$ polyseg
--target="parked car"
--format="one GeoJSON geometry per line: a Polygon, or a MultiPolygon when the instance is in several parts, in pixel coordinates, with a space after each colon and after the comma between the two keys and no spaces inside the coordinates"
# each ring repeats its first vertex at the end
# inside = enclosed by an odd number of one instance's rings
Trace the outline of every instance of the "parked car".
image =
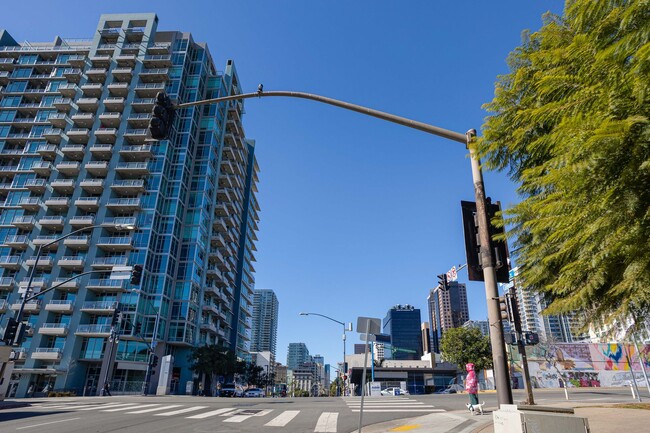
{"type": "Polygon", "coordinates": [[[224,397],[242,397],[244,393],[243,389],[241,386],[231,383],[229,384],[224,384],[221,389],[220,392],[219,396],[224,397]]]}
{"type": "Polygon", "coordinates": [[[447,388],[445,389],[439,390],[434,393],[436,394],[456,394],[457,392],[455,389],[451,388],[447,388]]]}
{"type": "Polygon", "coordinates": [[[262,389],[258,388],[248,388],[244,393],[244,397],[264,397],[264,392],[262,389]]]}
{"type": "Polygon", "coordinates": [[[381,391],[381,395],[390,395],[394,396],[399,395],[409,395],[409,391],[396,387],[391,387],[385,389],[381,391]]]}

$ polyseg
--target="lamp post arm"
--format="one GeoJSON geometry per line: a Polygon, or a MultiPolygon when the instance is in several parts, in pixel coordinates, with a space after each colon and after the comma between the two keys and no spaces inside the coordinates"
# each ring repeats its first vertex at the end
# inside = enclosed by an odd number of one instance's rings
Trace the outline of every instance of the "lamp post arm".
{"type": "Polygon", "coordinates": [[[81,232],[91,230],[96,228],[103,227],[100,225],[94,225],[92,226],[84,227],[73,231],[54,240],[48,243],[43,245],[42,248],[45,248],[49,246],[59,242],[71,236],[81,232]]]}
{"type": "Polygon", "coordinates": [[[366,107],[319,95],[302,92],[288,91],[265,91],[258,93],[250,93],[234,95],[224,97],[185,103],[176,105],[175,108],[186,108],[199,105],[254,98],[269,97],[289,97],[313,100],[381,119],[452,140],[467,145],[467,136],[463,134],[428,124],[366,107]]]}
{"type": "Polygon", "coordinates": [[[78,274],[63,281],[45,290],[26,298],[24,302],[26,303],[55,289],[73,280],[83,276],[95,273],[105,273],[107,270],[96,270],[92,271],[89,271],[78,274]]]}
{"type": "Polygon", "coordinates": [[[311,313],[304,313],[304,315],[314,315],[319,316],[325,318],[342,325],[345,329],[345,323],[337,320],[325,315],[317,313],[313,313],[309,312],[311,313]]]}

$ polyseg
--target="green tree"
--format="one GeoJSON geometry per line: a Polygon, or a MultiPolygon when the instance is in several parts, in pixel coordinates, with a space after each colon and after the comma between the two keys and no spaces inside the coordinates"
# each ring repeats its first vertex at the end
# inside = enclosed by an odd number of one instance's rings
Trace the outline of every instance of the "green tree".
{"type": "Polygon", "coordinates": [[[521,266],[520,278],[524,286],[543,293],[550,302],[547,313],[580,311],[585,323],[607,321],[630,316],[647,319],[650,299],[650,2],[646,0],[567,0],[563,16],[545,14],[542,29],[534,33],[524,33],[522,45],[509,55],[510,72],[497,80],[494,100],[484,107],[491,113],[483,127],[484,135],[475,146],[489,169],[506,170],[518,185],[522,200],[508,212],[507,222],[514,228],[509,233],[516,241],[517,261],[521,266]]]}
{"type": "Polygon", "coordinates": [[[466,363],[474,363],[476,371],[492,367],[492,357],[489,337],[483,336],[479,329],[475,328],[453,328],[448,330],[444,333],[440,342],[441,354],[444,360],[458,365],[460,369],[464,370],[466,363]]]}
{"type": "Polygon", "coordinates": [[[211,385],[215,382],[216,375],[231,376],[236,372],[237,360],[233,351],[225,347],[218,345],[205,345],[193,348],[188,357],[190,364],[190,369],[196,372],[207,380],[206,389],[210,389],[211,385]]]}

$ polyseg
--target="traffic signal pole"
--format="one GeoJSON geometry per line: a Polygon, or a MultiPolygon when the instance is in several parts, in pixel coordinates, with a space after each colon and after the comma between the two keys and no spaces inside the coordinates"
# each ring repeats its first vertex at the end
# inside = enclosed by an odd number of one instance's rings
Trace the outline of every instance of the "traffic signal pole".
{"type": "Polygon", "coordinates": [[[374,117],[464,144],[469,150],[471,159],[472,175],[474,186],[477,211],[478,231],[481,243],[481,256],[483,268],[490,334],[496,390],[499,404],[512,404],[512,392],[510,387],[506,352],[500,315],[494,253],[490,247],[491,243],[489,229],[489,224],[486,206],[486,196],[480,162],[472,145],[477,133],[473,129],[463,134],[425,123],[362,106],[310,93],[287,91],[263,91],[259,88],[258,92],[234,95],[211,99],[178,104],[173,109],[179,109],[208,104],[255,98],[270,97],[289,97],[313,100],[374,117]]]}

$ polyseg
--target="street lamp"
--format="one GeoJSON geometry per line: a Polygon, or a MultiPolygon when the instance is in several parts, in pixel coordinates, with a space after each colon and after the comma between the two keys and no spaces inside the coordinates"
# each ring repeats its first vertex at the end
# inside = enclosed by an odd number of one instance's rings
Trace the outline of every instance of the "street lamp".
{"type": "Polygon", "coordinates": [[[347,324],[345,323],[322,314],[310,312],[300,312],[299,315],[304,316],[313,315],[322,317],[337,323],[343,326],[343,337],[342,335],[343,343],[343,370],[347,375],[346,351],[346,331],[352,331],[352,327],[351,323],[347,324]]]}
{"type": "MultiPolygon", "coordinates": [[[[160,320],[160,310],[155,307],[155,306],[148,298],[144,297],[144,298],[149,304],[153,309],[156,314],[153,333],[151,339],[149,346],[150,355],[148,359],[147,368],[145,376],[145,381],[143,382],[142,393],[143,395],[147,395],[152,373],[153,364],[153,360],[155,355],[155,348],[157,344],[156,338],[158,333],[158,329],[160,320]]],[[[130,291],[134,293],[142,294],[142,290],[136,289],[135,288],[130,291]]]]}

